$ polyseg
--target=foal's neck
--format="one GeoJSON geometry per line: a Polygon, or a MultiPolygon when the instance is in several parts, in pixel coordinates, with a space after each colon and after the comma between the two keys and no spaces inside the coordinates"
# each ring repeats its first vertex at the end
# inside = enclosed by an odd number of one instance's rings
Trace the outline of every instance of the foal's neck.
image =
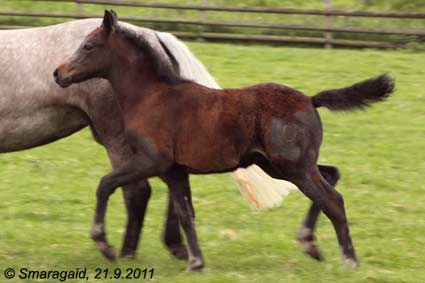
{"type": "Polygon", "coordinates": [[[160,86],[167,86],[166,82],[162,82],[158,76],[154,71],[154,66],[149,62],[138,60],[127,60],[114,65],[116,66],[111,72],[107,78],[111,84],[115,92],[122,109],[128,109],[143,99],[152,94],[154,89],[160,86]]]}

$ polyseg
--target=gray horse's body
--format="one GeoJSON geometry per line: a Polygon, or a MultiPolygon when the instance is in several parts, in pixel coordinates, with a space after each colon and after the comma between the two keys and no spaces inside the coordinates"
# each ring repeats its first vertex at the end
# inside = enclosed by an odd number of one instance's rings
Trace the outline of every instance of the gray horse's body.
{"type": "MultiPolygon", "coordinates": [[[[86,115],[77,104],[76,96],[81,97],[88,95],[93,99],[105,99],[102,95],[111,91],[109,84],[103,80],[95,80],[64,90],[57,86],[53,79],[52,73],[56,66],[73,52],[88,33],[100,25],[101,21],[97,19],[86,19],[47,27],[22,30],[0,31],[0,152],[7,152],[25,149],[48,143],[67,136],[88,125],[89,121],[86,115]]],[[[163,50],[153,30],[127,25],[139,33],[150,35],[152,44],[163,50]]],[[[164,56],[168,57],[164,51],[164,56]]]]}

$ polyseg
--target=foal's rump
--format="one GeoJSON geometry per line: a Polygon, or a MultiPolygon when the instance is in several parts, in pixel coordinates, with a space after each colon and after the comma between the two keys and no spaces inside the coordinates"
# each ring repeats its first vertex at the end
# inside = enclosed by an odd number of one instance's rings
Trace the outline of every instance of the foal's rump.
{"type": "Polygon", "coordinates": [[[314,165],[317,161],[319,148],[322,141],[322,128],[319,116],[315,108],[324,106],[333,111],[348,111],[365,108],[372,103],[385,100],[392,92],[394,88],[394,82],[392,78],[385,74],[355,84],[345,88],[322,91],[311,98],[286,86],[274,84],[264,84],[251,87],[255,92],[258,102],[258,114],[261,118],[261,130],[266,154],[273,159],[277,159],[281,163],[289,163],[293,165],[300,163],[314,165]]]}
{"type": "Polygon", "coordinates": [[[317,155],[322,139],[322,128],[319,116],[311,101],[311,97],[307,96],[300,92],[287,86],[274,84],[257,85],[256,87],[264,87],[263,91],[257,92],[256,96],[260,100],[258,114],[259,119],[258,124],[261,125],[259,132],[265,152],[270,161],[275,161],[281,164],[281,167],[285,163],[288,167],[295,166],[300,163],[305,163],[307,157],[313,163],[317,161],[317,155]],[[313,154],[309,154],[308,148],[314,148],[313,154]]]}

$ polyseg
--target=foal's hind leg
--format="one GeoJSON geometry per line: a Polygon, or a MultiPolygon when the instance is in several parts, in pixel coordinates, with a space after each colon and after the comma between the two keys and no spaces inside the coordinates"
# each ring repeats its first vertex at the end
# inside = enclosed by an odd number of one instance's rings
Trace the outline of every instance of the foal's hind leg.
{"type": "MultiPolygon", "coordinates": [[[[316,239],[314,234],[317,222],[319,216],[321,211],[319,205],[313,202],[305,218],[299,228],[297,234],[296,238],[300,243],[305,253],[306,253],[315,259],[319,260],[323,259],[322,255],[318,246],[314,243],[316,239]]],[[[320,172],[327,182],[333,187],[335,187],[339,179],[339,173],[337,168],[333,166],[318,165],[320,172]]]]}
{"type": "Polygon", "coordinates": [[[121,257],[134,257],[137,249],[140,238],[141,230],[143,226],[146,209],[150,198],[151,192],[151,188],[147,180],[142,180],[140,182],[128,185],[123,187],[123,193],[127,211],[127,222],[125,236],[122,247],[121,252],[121,257]]]}
{"type": "Polygon", "coordinates": [[[354,267],[358,266],[358,262],[355,253],[350,234],[349,227],[345,212],[343,197],[321,176],[319,169],[315,167],[304,175],[299,176],[299,178],[295,178],[292,180],[305,195],[318,205],[331,221],[336,232],[339,244],[341,248],[344,262],[354,267]]]}
{"type": "Polygon", "coordinates": [[[163,240],[166,246],[172,255],[179,259],[186,260],[188,259],[187,248],[182,242],[182,237],[180,231],[180,227],[178,217],[175,211],[174,207],[173,202],[169,194],[168,203],[167,217],[166,221],[163,234],[163,240]]]}

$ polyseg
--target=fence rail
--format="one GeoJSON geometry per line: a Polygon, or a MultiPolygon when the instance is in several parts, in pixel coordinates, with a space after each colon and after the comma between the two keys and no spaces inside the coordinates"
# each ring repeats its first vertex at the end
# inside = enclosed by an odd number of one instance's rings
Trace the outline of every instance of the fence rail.
{"type": "MultiPolygon", "coordinates": [[[[52,2],[73,3],[78,4],[80,8],[84,5],[102,5],[126,7],[137,7],[163,9],[195,10],[200,12],[213,11],[220,12],[257,13],[324,16],[326,20],[324,26],[319,26],[292,24],[216,21],[212,21],[200,19],[162,18],[127,16],[120,17],[123,21],[165,24],[176,24],[217,27],[256,28],[271,30],[308,31],[323,32],[323,37],[280,36],[274,35],[254,35],[217,32],[205,32],[200,27],[197,32],[184,32],[178,31],[174,33],[187,38],[201,38],[215,40],[255,41],[281,43],[285,42],[319,44],[329,47],[336,45],[359,47],[377,47],[388,48],[397,47],[404,44],[409,40],[387,41],[334,39],[333,33],[360,34],[391,35],[425,38],[425,29],[392,29],[372,28],[338,27],[332,26],[332,18],[341,16],[348,17],[389,18],[405,20],[425,20],[425,13],[393,13],[354,11],[343,11],[330,8],[331,0],[325,0],[326,6],[325,10],[310,10],[275,8],[247,7],[230,7],[203,5],[192,5],[157,3],[152,3],[129,1],[105,0],[33,0],[33,2],[52,2]]],[[[85,14],[83,9],[79,9],[77,13],[42,13],[7,11],[0,11],[0,16],[19,17],[31,17],[77,19],[97,17],[101,15],[85,14]]],[[[0,28],[8,28],[8,25],[0,28]]]]}
{"type": "Polygon", "coordinates": [[[332,9],[328,10],[310,10],[294,9],[276,8],[254,7],[227,7],[221,6],[177,4],[159,3],[145,3],[132,1],[110,0],[32,0],[36,2],[62,2],[86,4],[103,5],[119,6],[152,8],[169,9],[216,11],[237,12],[260,13],[287,14],[313,15],[332,16],[370,17],[400,18],[421,19],[425,19],[425,14],[421,13],[410,13],[380,12],[349,11],[336,10],[332,9]]]}

